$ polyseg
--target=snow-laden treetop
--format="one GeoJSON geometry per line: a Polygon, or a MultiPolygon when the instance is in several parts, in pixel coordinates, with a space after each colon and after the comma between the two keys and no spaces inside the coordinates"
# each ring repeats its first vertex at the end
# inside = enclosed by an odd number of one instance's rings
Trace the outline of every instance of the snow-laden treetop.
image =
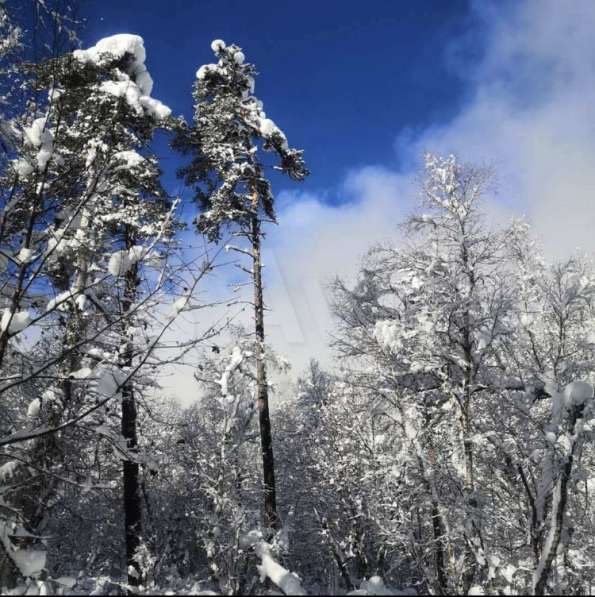
{"type": "Polygon", "coordinates": [[[300,150],[290,148],[285,133],[264,113],[263,104],[254,94],[256,70],[254,65],[248,62],[240,47],[234,44],[228,45],[219,39],[212,42],[211,48],[219,61],[201,66],[197,71],[194,91],[195,107],[194,130],[181,137],[178,144],[184,151],[194,153],[196,157],[192,165],[182,170],[189,184],[195,185],[197,198],[205,210],[197,220],[198,227],[212,238],[217,238],[221,226],[234,222],[241,225],[251,218],[261,208],[269,219],[274,220],[274,200],[269,180],[265,175],[265,164],[259,153],[261,148],[279,160],[273,167],[295,180],[303,180],[308,173],[300,150]],[[200,189],[200,183],[207,185],[206,193],[200,189]]]}
{"type": "Polygon", "coordinates": [[[206,64],[200,67],[196,74],[197,80],[207,86],[209,77],[215,84],[218,79],[227,77],[238,85],[242,93],[246,122],[254,128],[256,132],[264,138],[277,143],[284,149],[288,149],[287,139],[284,134],[271,119],[267,118],[261,101],[257,100],[253,95],[255,87],[252,69],[249,64],[244,67],[245,55],[238,46],[232,45],[228,47],[223,40],[216,39],[211,44],[211,48],[219,60],[217,64],[206,64]]]}
{"type": "Polygon", "coordinates": [[[78,61],[84,64],[91,63],[99,67],[105,67],[118,62],[119,69],[119,81],[105,81],[101,86],[102,91],[120,97],[124,97],[130,106],[140,114],[144,112],[160,120],[168,117],[171,113],[171,109],[159,101],[150,96],[153,86],[153,80],[145,65],[146,53],[142,37],[130,34],[118,34],[100,40],[95,46],[85,50],[77,50],[73,52],[73,57],[78,61]]]}

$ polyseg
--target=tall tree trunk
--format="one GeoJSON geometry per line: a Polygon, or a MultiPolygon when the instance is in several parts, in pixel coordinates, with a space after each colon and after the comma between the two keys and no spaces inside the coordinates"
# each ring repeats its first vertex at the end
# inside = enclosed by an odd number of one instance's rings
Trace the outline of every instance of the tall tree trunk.
{"type": "MultiPolygon", "coordinates": [[[[428,468],[425,463],[421,447],[417,442],[416,447],[418,465],[422,474],[422,478],[429,494],[431,502],[431,518],[434,547],[435,551],[434,560],[437,588],[437,594],[445,594],[448,588],[448,584],[446,566],[448,541],[447,538],[448,534],[447,527],[438,499],[438,494],[433,477],[433,472],[439,466],[437,462],[435,448],[429,434],[428,457],[431,473],[428,472],[428,468]]],[[[422,533],[420,528],[419,539],[421,543],[422,540],[422,533]]]]}
{"type": "Polygon", "coordinates": [[[569,492],[569,483],[571,479],[574,457],[580,440],[579,435],[580,431],[577,431],[577,423],[582,416],[584,408],[582,404],[575,407],[569,416],[568,435],[573,438],[571,448],[561,469],[554,488],[550,518],[550,527],[546,537],[534,575],[532,591],[534,595],[544,595],[558,549],[564,525],[569,492]]]}
{"type": "MultiPolygon", "coordinates": [[[[483,542],[481,530],[481,519],[477,515],[480,508],[475,493],[474,449],[471,437],[472,429],[472,413],[471,409],[472,389],[477,371],[473,353],[474,347],[472,332],[472,319],[470,310],[467,304],[463,313],[463,347],[465,364],[463,393],[460,399],[460,421],[463,444],[464,463],[465,471],[464,485],[465,507],[467,511],[465,517],[465,535],[464,568],[462,578],[462,585],[463,594],[468,594],[474,582],[487,571],[485,564],[480,565],[477,553],[483,551],[483,542]]],[[[473,297],[476,282],[474,270],[470,267],[467,246],[463,240],[462,249],[462,258],[469,284],[468,302],[473,297]]],[[[481,579],[482,584],[486,578],[481,579]]],[[[486,557],[481,557],[484,562],[486,557]]]]}
{"type": "Polygon", "coordinates": [[[254,213],[252,217],[252,226],[251,235],[253,263],[254,298],[254,307],[256,342],[256,389],[263,467],[264,489],[264,504],[265,526],[274,531],[280,529],[280,522],[277,512],[275,475],[271,425],[268,400],[268,390],[264,352],[265,348],[263,288],[262,279],[261,248],[261,236],[260,221],[258,215],[258,192],[254,190],[253,195],[254,213]]]}
{"type": "MultiPolygon", "coordinates": [[[[128,459],[123,461],[123,481],[126,554],[128,583],[132,586],[138,586],[141,581],[140,577],[141,573],[139,564],[134,558],[140,543],[140,537],[142,530],[140,490],[139,477],[139,466],[137,462],[128,459]]],[[[128,386],[122,389],[122,433],[125,438],[128,452],[136,453],[137,449],[136,418],[136,408],[132,389],[128,386]]]]}
{"type": "Polygon", "coordinates": [[[448,587],[446,572],[445,555],[445,539],[446,531],[439,508],[435,500],[432,500],[431,511],[432,523],[435,548],[435,567],[439,594],[445,594],[448,587]]]}
{"type": "Polygon", "coordinates": [[[464,485],[465,507],[467,511],[465,515],[465,537],[463,582],[462,593],[468,594],[473,584],[484,571],[485,566],[479,566],[477,551],[483,551],[483,543],[479,520],[477,516],[478,505],[475,493],[475,479],[473,445],[470,438],[471,430],[469,411],[470,407],[470,397],[469,392],[470,380],[468,380],[465,397],[463,399],[464,408],[461,414],[461,424],[463,439],[463,446],[465,473],[464,485]]]}
{"type": "MultiPolygon", "coordinates": [[[[122,398],[122,407],[121,430],[129,457],[123,461],[123,488],[127,575],[129,585],[135,587],[142,584],[140,564],[134,559],[140,545],[142,532],[142,509],[139,477],[137,425],[137,412],[134,392],[131,379],[123,385],[121,390],[122,398]]],[[[135,298],[138,284],[138,269],[135,264],[125,275],[125,287],[122,305],[124,316],[129,312],[135,298]]],[[[130,369],[133,364],[133,347],[129,337],[129,318],[124,317],[122,327],[122,336],[121,367],[130,369]]],[[[127,233],[127,249],[134,244],[127,233]]]]}

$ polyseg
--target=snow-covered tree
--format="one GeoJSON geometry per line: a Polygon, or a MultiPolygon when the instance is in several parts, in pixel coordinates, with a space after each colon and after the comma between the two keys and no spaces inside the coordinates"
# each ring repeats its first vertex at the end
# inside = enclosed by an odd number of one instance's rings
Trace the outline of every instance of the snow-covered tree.
{"type": "Polygon", "coordinates": [[[124,490],[126,496],[128,552],[131,563],[139,538],[140,511],[138,489],[138,464],[133,455],[136,445],[134,398],[131,377],[146,358],[149,345],[143,343],[137,329],[147,328],[146,313],[154,295],[163,285],[163,276],[155,275],[140,295],[140,269],[157,255],[157,248],[170,238],[174,229],[172,205],[159,183],[160,172],[155,157],[146,153],[154,130],[169,116],[169,109],[150,96],[152,82],[144,64],[145,55],[142,40],[138,36],[121,35],[101,41],[97,46],[40,64],[35,71],[37,88],[48,90],[48,104],[39,107],[35,119],[23,126],[18,158],[13,160],[6,176],[14,178],[10,198],[3,213],[6,233],[2,239],[7,255],[15,255],[9,266],[9,305],[5,308],[0,343],[0,357],[7,355],[14,334],[22,332],[31,323],[56,337],[57,354],[44,355],[33,371],[3,388],[3,392],[20,388],[29,379],[50,373],[56,381],[45,386],[45,395],[35,397],[29,409],[48,426],[39,437],[47,463],[58,457],[47,449],[51,433],[88,410],[89,414],[121,392],[123,404],[122,431],[130,451],[124,465],[124,490]],[[140,341],[133,345],[132,334],[140,341]]]}
{"type": "Polygon", "coordinates": [[[522,483],[520,507],[525,511],[533,571],[530,590],[541,595],[546,589],[564,592],[580,589],[579,577],[591,577],[592,571],[585,564],[592,556],[593,542],[582,535],[591,515],[582,505],[588,492],[588,478],[593,466],[590,427],[593,416],[593,363],[595,346],[593,342],[594,310],[594,280],[592,263],[581,257],[550,265],[541,258],[525,227],[517,227],[510,241],[518,301],[514,317],[515,331],[507,344],[503,360],[515,378],[538,388],[533,396],[516,393],[514,405],[506,417],[494,417],[493,424],[505,439],[495,445],[509,468],[516,470],[522,483]]]}
{"type": "Polygon", "coordinates": [[[575,262],[554,267],[549,274],[531,247],[523,224],[515,223],[498,231],[488,229],[480,206],[486,180],[483,172],[460,164],[454,157],[427,156],[422,196],[425,213],[413,216],[407,224],[409,243],[405,248],[378,247],[369,252],[356,287],[348,288],[339,280],[335,285],[335,309],[340,323],[335,345],[342,356],[348,382],[369,396],[369,411],[387,413],[402,437],[394,456],[404,474],[396,490],[410,496],[411,511],[399,511],[398,521],[419,519],[413,540],[402,542],[418,565],[418,575],[435,591],[510,588],[543,591],[551,562],[564,528],[564,506],[578,485],[569,486],[574,455],[581,450],[583,417],[591,418],[587,397],[578,408],[558,406],[569,402],[563,396],[579,387],[585,397],[592,386],[592,348],[588,340],[593,320],[590,279],[586,269],[575,262]],[[569,438],[566,453],[547,443],[547,433],[569,438]],[[534,555],[520,549],[527,537],[534,555]],[[534,581],[523,571],[535,571],[534,581]]]}
{"type": "Polygon", "coordinates": [[[426,155],[418,209],[404,223],[400,243],[370,246],[353,285],[337,279],[330,285],[336,326],[331,343],[338,360],[326,371],[314,359],[302,376],[277,386],[274,375],[287,373],[290,364],[266,344],[262,248],[268,224],[277,223],[271,169],[298,182],[308,176],[301,150],[292,149],[255,94],[256,70],[239,47],[216,40],[210,45],[217,59],[196,72],[193,122],[188,124],[155,98],[143,40],[134,34],[113,35],[86,49],[78,49],[75,0],[0,0],[0,592],[14,594],[85,593],[268,594],[402,594],[392,587],[432,594],[588,594],[595,583],[595,368],[595,277],[592,259],[584,255],[549,264],[524,221],[489,222],[490,173],[451,156],[426,155]],[[233,254],[235,299],[218,303],[222,316],[194,338],[180,341],[175,322],[211,304],[196,288],[205,277],[215,278],[224,252],[233,254]],[[178,173],[193,193],[187,209],[164,189],[155,135],[173,132],[173,147],[189,160],[178,173]],[[166,371],[175,377],[183,364],[193,369],[197,401],[182,408],[159,383],[166,371]],[[181,220],[189,211],[203,248],[189,245],[181,220]],[[232,305],[252,315],[254,327],[235,326],[232,305]],[[205,345],[225,329],[225,339],[205,345]]]}
{"type": "MultiPolygon", "coordinates": [[[[163,443],[158,427],[152,435],[165,461],[158,468],[168,470],[166,475],[158,475],[147,483],[149,499],[165,518],[162,524],[150,523],[148,529],[152,529],[159,552],[164,553],[162,567],[168,565],[180,575],[192,575],[203,580],[203,586],[224,593],[252,592],[257,584],[256,566],[258,562],[254,550],[244,542],[260,524],[262,482],[258,464],[259,440],[257,413],[254,397],[256,365],[254,339],[238,326],[233,326],[229,344],[205,351],[195,372],[200,397],[195,404],[174,414],[173,434],[167,434],[163,443]],[[182,533],[177,527],[180,520],[188,522],[182,533]]],[[[285,367],[283,360],[275,357],[271,350],[267,350],[268,368],[273,371],[285,367]]]]}
{"type": "Polygon", "coordinates": [[[256,398],[260,424],[263,465],[265,526],[272,529],[280,529],[276,502],[275,473],[264,348],[265,337],[261,247],[263,221],[275,222],[274,198],[270,182],[265,173],[264,156],[259,158],[259,152],[273,153],[279,160],[275,167],[295,180],[303,180],[307,174],[300,151],[289,148],[285,135],[263,112],[263,103],[254,96],[255,66],[246,62],[242,49],[235,45],[227,46],[222,40],[215,40],[211,46],[218,60],[217,64],[206,64],[197,71],[197,80],[194,88],[195,110],[193,127],[182,126],[176,144],[182,151],[192,156],[191,163],[180,172],[187,182],[196,190],[196,199],[202,209],[196,220],[197,228],[211,240],[220,241],[222,229],[231,229],[234,236],[248,240],[248,248],[230,247],[248,256],[252,262],[251,268],[246,270],[252,280],[257,365],[256,378],[257,393],[256,398]]]}
{"type": "Polygon", "coordinates": [[[13,78],[15,74],[15,55],[21,46],[22,40],[22,32],[20,28],[14,21],[6,6],[3,3],[0,7],[0,151],[4,153],[8,152],[12,143],[13,137],[7,112],[11,112],[10,105],[11,95],[13,84],[13,78]]]}

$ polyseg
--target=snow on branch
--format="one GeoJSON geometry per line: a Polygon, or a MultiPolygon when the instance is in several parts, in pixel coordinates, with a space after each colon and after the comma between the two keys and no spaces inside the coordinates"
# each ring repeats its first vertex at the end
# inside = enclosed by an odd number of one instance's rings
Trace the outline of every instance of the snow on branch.
{"type": "Polygon", "coordinates": [[[252,547],[255,553],[261,560],[261,564],[257,566],[261,582],[268,578],[286,595],[307,595],[307,593],[303,588],[299,579],[296,574],[289,571],[282,566],[275,560],[271,554],[271,546],[262,539],[262,532],[252,530],[243,538],[243,542],[247,547],[252,547]]]}
{"type": "Polygon", "coordinates": [[[77,50],[73,52],[73,57],[78,61],[84,64],[90,63],[100,67],[123,60],[126,56],[130,57],[123,74],[123,80],[117,81],[104,81],[100,86],[101,91],[108,93],[117,97],[124,97],[128,104],[139,113],[145,112],[158,120],[169,118],[172,109],[150,96],[153,88],[153,80],[145,65],[146,53],[142,37],[129,34],[118,34],[100,40],[96,45],[86,50],[77,50]]]}

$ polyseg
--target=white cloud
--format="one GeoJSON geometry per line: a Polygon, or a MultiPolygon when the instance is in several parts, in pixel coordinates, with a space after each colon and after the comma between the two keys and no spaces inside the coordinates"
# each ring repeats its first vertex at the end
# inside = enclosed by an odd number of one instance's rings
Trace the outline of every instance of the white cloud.
{"type": "Polygon", "coordinates": [[[279,228],[271,230],[267,239],[268,254],[274,260],[275,268],[267,277],[267,301],[273,310],[269,313],[267,328],[271,342],[301,370],[312,356],[325,361],[328,357],[327,345],[331,319],[326,294],[326,284],[336,276],[351,277],[356,272],[360,259],[371,244],[396,238],[398,225],[409,209],[414,191],[409,177],[378,167],[371,167],[349,173],[343,185],[343,191],[349,201],[337,206],[328,205],[310,196],[293,193],[290,202],[286,194],[281,200],[286,206],[279,215],[279,228]]]}
{"type": "MultiPolygon", "coordinates": [[[[496,173],[498,193],[490,211],[504,218],[514,213],[527,216],[551,256],[564,256],[579,247],[592,252],[595,226],[595,31],[595,3],[589,0],[543,0],[539,2],[516,3],[507,11],[502,3],[474,5],[475,14],[485,33],[483,58],[467,68],[468,100],[453,120],[435,125],[412,136],[410,131],[394,131],[401,164],[412,164],[426,150],[444,153],[454,152],[466,161],[491,165],[496,173]]],[[[324,284],[335,275],[350,277],[357,271],[360,257],[372,243],[397,236],[397,225],[410,209],[416,195],[416,175],[409,170],[399,171],[376,165],[352,171],[339,185],[346,201],[335,206],[307,193],[285,192],[279,195],[280,225],[267,236],[265,260],[269,262],[266,298],[273,311],[268,316],[269,339],[278,351],[289,357],[298,372],[312,356],[328,362],[330,353],[326,347],[332,321],[324,295],[324,284]]]]}
{"type": "Polygon", "coordinates": [[[552,1],[518,3],[512,13],[482,4],[481,18],[489,22],[486,54],[482,62],[473,72],[473,92],[468,103],[452,121],[425,131],[410,145],[409,151],[419,151],[422,147],[441,152],[453,151],[466,160],[493,164],[500,185],[499,202],[515,212],[526,213],[549,254],[560,257],[579,248],[585,251],[593,251],[595,171],[595,80],[595,3],[588,1],[562,2],[552,1]]]}

